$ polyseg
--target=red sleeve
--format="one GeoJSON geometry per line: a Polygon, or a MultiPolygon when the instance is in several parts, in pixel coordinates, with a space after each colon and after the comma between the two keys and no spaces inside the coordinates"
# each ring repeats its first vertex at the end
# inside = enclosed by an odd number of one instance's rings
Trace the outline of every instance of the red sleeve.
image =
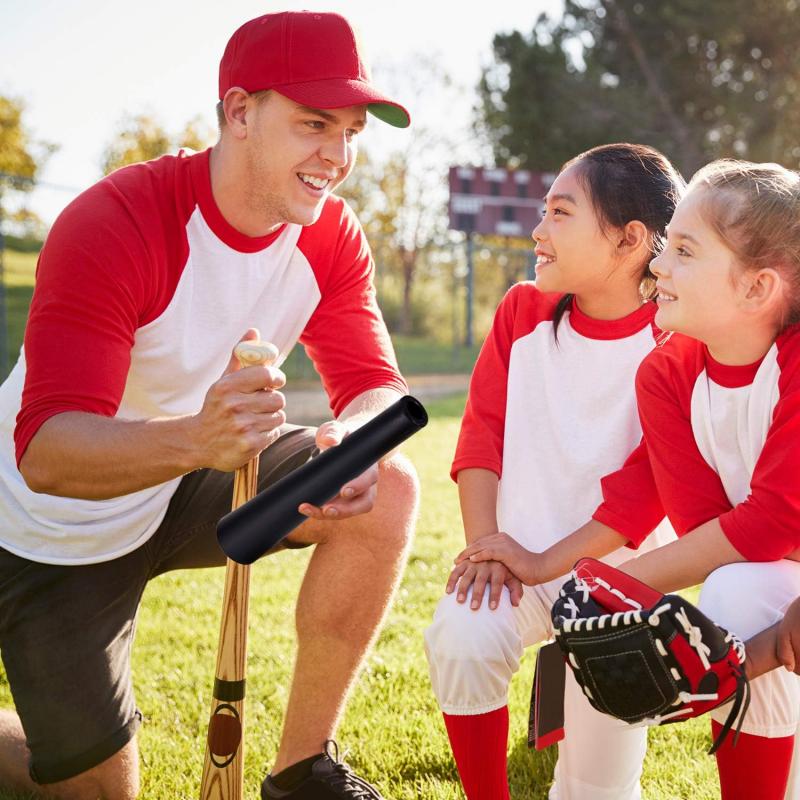
{"type": "Polygon", "coordinates": [[[111,417],[116,413],[125,386],[135,332],[153,290],[144,274],[149,257],[145,241],[124,209],[114,185],[107,179],[81,195],[60,215],[49,234],[37,264],[36,282],[24,339],[26,377],[15,432],[16,460],[20,461],[31,439],[48,417],[67,411],[83,411],[111,417]]]}
{"type": "Polygon", "coordinates": [[[750,485],[750,494],[744,501],[720,516],[721,527],[732,545],[749,561],[769,561],[783,558],[800,546],[800,328],[788,337],[789,361],[781,364],[783,353],[779,351],[781,374],[779,381],[779,399],[773,411],[772,421],[762,450],[756,463],[750,485]]]}
{"type": "Polygon", "coordinates": [[[334,197],[326,205],[321,219],[313,227],[321,227],[300,241],[299,247],[307,254],[319,279],[322,297],[300,338],[321,377],[335,417],[357,396],[371,389],[390,388],[405,394],[409,390],[399,371],[390,338],[376,300],[374,284],[374,264],[365,236],[354,214],[345,203],[334,197]],[[327,257],[332,258],[329,270],[319,269],[319,259],[324,257],[325,229],[334,224],[338,231],[332,254],[328,249],[327,257]]]}
{"type": "Polygon", "coordinates": [[[520,285],[516,285],[509,290],[498,307],[490,330],[484,342],[472,373],[467,401],[451,470],[451,478],[456,481],[459,470],[470,468],[482,468],[495,472],[500,478],[502,467],[509,361],[520,297],[520,285]]]}
{"type": "Polygon", "coordinates": [[[603,501],[593,515],[594,519],[610,527],[629,539],[627,546],[636,550],[664,518],[664,511],[655,483],[645,443],[642,441],[626,460],[621,468],[601,479],[603,501]]]}
{"type": "Polygon", "coordinates": [[[705,461],[696,445],[691,425],[690,408],[691,394],[697,376],[702,369],[702,352],[700,344],[677,334],[649,354],[643,361],[637,373],[636,384],[637,402],[652,473],[664,508],[677,534],[682,535],[730,510],[731,506],[719,476],[705,461]]]}

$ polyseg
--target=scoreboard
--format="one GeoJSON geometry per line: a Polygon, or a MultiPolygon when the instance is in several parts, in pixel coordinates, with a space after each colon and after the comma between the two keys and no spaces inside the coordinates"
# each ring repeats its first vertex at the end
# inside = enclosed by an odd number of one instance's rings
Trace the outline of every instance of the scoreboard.
{"type": "Polygon", "coordinates": [[[527,238],[540,220],[544,205],[543,198],[556,176],[552,173],[492,168],[454,166],[449,169],[449,228],[470,234],[493,235],[527,238]]]}

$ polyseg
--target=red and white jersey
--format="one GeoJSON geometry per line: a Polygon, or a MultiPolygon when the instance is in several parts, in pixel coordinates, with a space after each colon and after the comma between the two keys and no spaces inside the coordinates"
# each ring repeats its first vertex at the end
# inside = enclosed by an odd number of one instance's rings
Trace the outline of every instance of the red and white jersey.
{"type": "Polygon", "coordinates": [[[61,412],[82,411],[126,420],[192,414],[200,410],[206,391],[223,373],[232,349],[249,326],[279,347],[281,364],[298,339],[305,345],[322,379],[335,415],[362,392],[382,386],[406,391],[374,294],[372,259],[363,233],[353,213],[340,198],[329,197],[317,222],[305,227],[289,223],[262,238],[248,238],[228,224],[214,202],[210,184],[209,152],[169,157],[119,170],[89,189],[65,209],[54,225],[41,252],[23,351],[15,368],[0,389],[0,545],[15,554],[44,563],[85,564],[113,559],[137,548],[157,530],[179,479],[107,501],[91,501],[31,493],[16,468],[29,442],[44,421],[61,412]]]}
{"type": "Polygon", "coordinates": [[[637,377],[637,395],[649,458],[663,506],[679,536],[717,517],[725,534],[739,553],[751,562],[781,559],[800,546],[800,326],[793,326],[780,335],[762,360],[747,366],[726,366],[715,361],[702,343],[676,333],[644,361],[637,377]]]}
{"type": "MultiPolygon", "coordinates": [[[[540,552],[588,521],[602,499],[600,478],[619,469],[641,440],[642,433],[636,409],[634,378],[641,360],[653,349],[657,332],[652,323],[656,304],[648,303],[622,319],[602,321],[585,316],[574,301],[559,323],[557,342],[553,330],[553,314],[560,295],[542,294],[531,282],[514,285],[501,303],[474,370],[451,475],[470,467],[494,471],[500,477],[497,516],[499,527],[529,549],[540,552]]],[[[638,485],[639,464],[633,464],[617,479],[624,482],[627,471],[634,472],[633,483],[638,485]]],[[[659,515],[632,545],[638,545],[661,520],[659,515]]]]}

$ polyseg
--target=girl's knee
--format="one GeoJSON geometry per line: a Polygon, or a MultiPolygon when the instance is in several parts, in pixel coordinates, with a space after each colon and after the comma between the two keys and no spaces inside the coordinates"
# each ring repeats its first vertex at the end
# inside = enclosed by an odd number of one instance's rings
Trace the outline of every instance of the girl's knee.
{"type": "Polygon", "coordinates": [[[787,602],[800,594],[800,566],[779,560],[779,562],[745,562],[726,565],[715,570],[705,579],[700,595],[699,608],[717,624],[735,633],[743,639],[749,638],[779,620],[787,602]]]}
{"type": "Polygon", "coordinates": [[[464,603],[457,602],[455,593],[444,596],[438,604],[433,621],[425,633],[426,649],[430,660],[440,657],[450,660],[471,661],[493,660],[499,658],[508,659],[518,662],[522,649],[522,641],[514,620],[508,590],[504,587],[497,610],[490,610],[485,601],[477,611],[470,608],[471,592],[464,603]]]}

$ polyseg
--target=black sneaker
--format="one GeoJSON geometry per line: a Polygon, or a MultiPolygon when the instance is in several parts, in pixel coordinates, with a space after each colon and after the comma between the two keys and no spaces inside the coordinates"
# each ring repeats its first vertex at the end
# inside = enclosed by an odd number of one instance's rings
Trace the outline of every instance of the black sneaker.
{"type": "Polygon", "coordinates": [[[354,774],[349,766],[339,759],[339,745],[333,740],[326,740],[325,745],[325,753],[312,765],[311,776],[292,790],[283,790],[274,785],[270,775],[265,778],[261,788],[261,800],[341,800],[345,798],[352,800],[385,800],[373,786],[354,774]]]}

